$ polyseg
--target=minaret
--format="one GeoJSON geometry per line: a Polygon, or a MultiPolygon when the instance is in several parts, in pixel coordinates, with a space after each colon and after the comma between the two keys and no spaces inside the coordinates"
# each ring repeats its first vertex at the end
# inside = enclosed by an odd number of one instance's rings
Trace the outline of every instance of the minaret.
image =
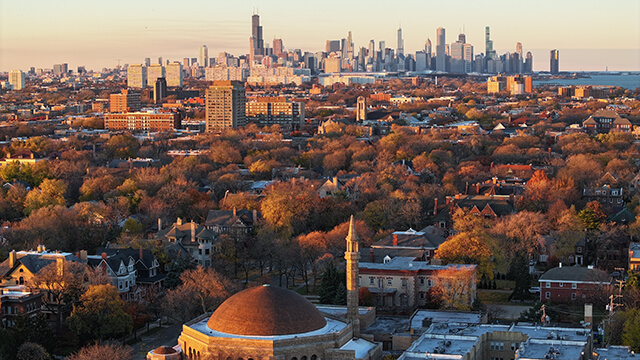
{"type": "Polygon", "coordinates": [[[359,286],[358,282],[359,278],[359,261],[360,257],[359,250],[359,239],[356,232],[354,219],[352,214],[350,221],[348,234],[346,238],[346,249],[345,253],[346,267],[346,273],[347,279],[346,283],[347,293],[347,320],[352,323],[354,337],[360,337],[360,324],[358,316],[359,290],[359,286]]]}

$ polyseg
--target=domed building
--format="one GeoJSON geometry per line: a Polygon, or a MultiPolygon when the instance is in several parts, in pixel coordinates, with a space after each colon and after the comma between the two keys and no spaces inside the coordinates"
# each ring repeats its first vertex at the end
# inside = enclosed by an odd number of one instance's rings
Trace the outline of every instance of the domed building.
{"type": "Polygon", "coordinates": [[[303,296],[284,288],[266,285],[246,289],[230,297],[211,315],[203,315],[183,325],[183,330],[177,343],[186,359],[238,360],[380,360],[382,352],[382,346],[359,337],[358,293],[357,274],[359,240],[355,232],[355,226],[352,217],[347,240],[347,251],[344,256],[347,261],[347,314],[346,321],[338,317],[321,312],[303,296]]]}
{"type": "Polygon", "coordinates": [[[210,316],[204,315],[185,324],[178,341],[186,359],[242,360],[341,360],[356,359],[375,360],[381,358],[381,346],[362,339],[353,339],[353,325],[321,313],[318,309],[305,298],[295,292],[275,286],[264,285],[243,290],[228,299],[210,316]]]}

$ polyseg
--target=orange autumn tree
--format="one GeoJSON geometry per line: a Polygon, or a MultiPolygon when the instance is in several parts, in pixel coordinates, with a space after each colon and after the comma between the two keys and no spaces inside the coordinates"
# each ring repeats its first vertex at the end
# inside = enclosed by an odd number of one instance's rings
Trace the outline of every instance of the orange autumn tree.
{"type": "Polygon", "coordinates": [[[485,277],[489,279],[493,279],[495,266],[492,259],[494,253],[489,245],[491,240],[487,234],[476,231],[472,232],[463,232],[451,237],[439,246],[434,256],[446,264],[474,264],[478,265],[478,272],[481,277],[485,277]]]}
{"type": "Polygon", "coordinates": [[[476,269],[472,266],[452,266],[436,272],[436,276],[433,278],[434,286],[438,291],[441,308],[466,311],[471,309],[471,306],[475,298],[475,285],[477,281],[476,269]]]}

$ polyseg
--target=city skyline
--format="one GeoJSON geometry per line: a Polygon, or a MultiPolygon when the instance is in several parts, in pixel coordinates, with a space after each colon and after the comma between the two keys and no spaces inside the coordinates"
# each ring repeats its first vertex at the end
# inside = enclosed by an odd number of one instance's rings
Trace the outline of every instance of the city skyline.
{"type": "Polygon", "coordinates": [[[146,57],[180,61],[185,57],[198,57],[201,45],[207,45],[210,58],[223,51],[239,56],[248,54],[248,45],[251,34],[251,14],[260,14],[261,37],[271,46],[273,38],[282,39],[284,48],[315,52],[324,50],[326,40],[342,39],[352,32],[355,49],[368,46],[370,40],[383,41],[395,47],[398,23],[401,23],[404,52],[408,54],[423,49],[427,38],[436,43],[436,28],[446,29],[446,44],[453,44],[464,27],[468,43],[475,46],[475,53],[484,52],[484,28],[489,25],[494,48],[498,53],[515,52],[517,42],[521,43],[525,53],[530,50],[534,56],[534,71],[548,70],[548,53],[553,48],[561,52],[560,71],[601,70],[640,70],[640,4],[630,0],[622,0],[612,7],[593,1],[539,2],[534,6],[513,4],[505,0],[495,0],[481,4],[458,0],[443,5],[409,1],[392,8],[376,2],[365,7],[363,2],[345,3],[327,1],[320,7],[307,8],[301,4],[287,0],[277,5],[254,3],[212,4],[197,1],[188,7],[181,8],[164,1],[127,3],[117,0],[108,8],[90,2],[68,1],[62,6],[34,0],[3,2],[0,8],[0,71],[26,70],[30,67],[51,68],[54,63],[70,63],[70,70],[82,65],[94,70],[123,64],[143,63],[146,57]],[[454,16],[452,9],[469,10],[454,16]],[[510,9],[496,12],[495,8],[510,9]],[[120,11],[124,5],[129,11],[120,11]],[[597,22],[598,27],[587,25],[597,22]],[[338,5],[342,11],[334,11],[338,5]]]}

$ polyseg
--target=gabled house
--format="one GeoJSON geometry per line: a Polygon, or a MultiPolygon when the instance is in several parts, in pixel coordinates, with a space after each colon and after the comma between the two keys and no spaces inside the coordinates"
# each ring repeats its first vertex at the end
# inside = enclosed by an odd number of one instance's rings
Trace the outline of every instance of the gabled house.
{"type": "Polygon", "coordinates": [[[602,109],[597,111],[586,119],[583,123],[583,126],[588,133],[607,133],[613,130],[617,131],[628,132],[632,131],[632,125],[629,120],[620,116],[616,111],[608,109],[602,109]]]}
{"type": "Polygon", "coordinates": [[[136,291],[136,276],[135,261],[132,256],[124,252],[114,251],[109,251],[110,255],[105,251],[115,249],[106,249],[99,255],[87,255],[87,263],[95,269],[99,269],[109,278],[111,282],[118,290],[123,300],[134,300],[139,299],[139,295],[136,291]]]}
{"type": "Polygon", "coordinates": [[[135,249],[129,248],[120,249],[114,248],[98,249],[98,253],[106,253],[108,257],[119,255],[133,259],[136,279],[135,280],[135,293],[137,299],[144,298],[150,290],[159,290],[162,286],[162,284],[166,277],[166,274],[160,272],[160,265],[156,257],[151,250],[145,249],[135,249]]]}
{"type": "Polygon", "coordinates": [[[539,278],[540,290],[540,302],[546,302],[550,301],[557,302],[573,302],[578,301],[585,302],[602,301],[606,299],[613,288],[611,284],[611,277],[604,271],[596,269],[591,266],[585,267],[577,266],[563,266],[560,263],[559,267],[550,269],[539,278]]]}
{"type": "Polygon", "coordinates": [[[492,195],[488,196],[480,195],[460,195],[446,197],[446,205],[449,205],[450,212],[451,216],[457,209],[462,209],[471,213],[471,214],[489,219],[495,219],[501,216],[512,214],[516,212],[515,203],[515,196],[513,195],[506,196],[502,195],[492,195]]]}
{"type": "Polygon", "coordinates": [[[178,244],[186,250],[190,257],[196,261],[200,265],[206,267],[212,266],[211,259],[213,253],[219,251],[218,240],[218,234],[207,227],[199,225],[192,221],[188,223],[183,223],[179,217],[176,222],[166,229],[160,229],[154,237],[170,244],[166,245],[178,244]]]}
{"type": "Polygon", "coordinates": [[[385,258],[406,257],[412,257],[418,261],[423,261],[429,263],[440,245],[447,240],[442,236],[441,231],[437,228],[433,226],[429,226],[419,231],[409,229],[405,231],[397,231],[371,245],[369,256],[370,263],[379,263],[383,262],[385,258]]]}
{"type": "Polygon", "coordinates": [[[593,201],[597,201],[602,204],[606,208],[612,208],[617,210],[621,210],[624,205],[623,188],[613,187],[607,184],[601,186],[595,187],[588,187],[583,189],[582,198],[588,202],[593,201]]]}
{"type": "Polygon", "coordinates": [[[327,180],[319,187],[317,191],[320,198],[333,197],[337,196],[339,193],[343,193],[347,198],[352,199],[357,194],[355,182],[351,181],[355,176],[345,176],[339,177],[335,176],[327,180]]]}
{"type": "Polygon", "coordinates": [[[258,221],[260,216],[261,216],[257,210],[250,211],[245,209],[238,210],[235,208],[232,210],[210,210],[205,221],[205,227],[215,236],[228,235],[233,239],[237,241],[244,240],[249,237],[258,221]]]}
{"type": "Polygon", "coordinates": [[[9,258],[0,264],[0,287],[20,285],[31,286],[31,279],[41,270],[54,262],[61,270],[64,265],[65,261],[81,261],[78,257],[70,253],[48,252],[44,246],[38,246],[38,251],[10,251],[9,258]]]}

